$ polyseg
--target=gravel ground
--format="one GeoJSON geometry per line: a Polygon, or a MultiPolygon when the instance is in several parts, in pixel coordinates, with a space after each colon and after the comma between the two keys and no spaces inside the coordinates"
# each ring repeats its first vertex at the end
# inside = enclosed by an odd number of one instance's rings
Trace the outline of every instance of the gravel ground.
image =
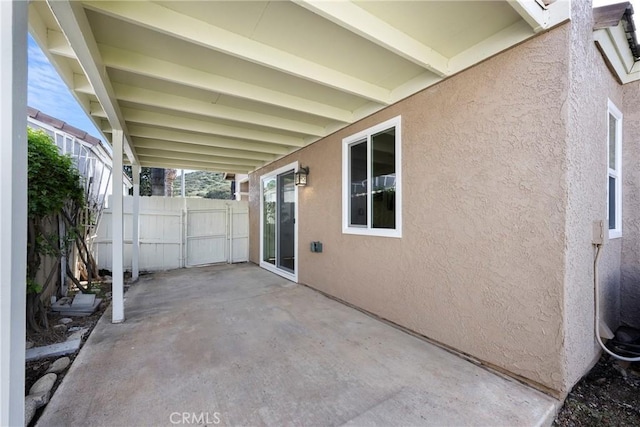
{"type": "Polygon", "coordinates": [[[571,427],[576,426],[640,426],[640,363],[620,362],[605,354],[594,367],[573,389],[569,395],[554,422],[553,426],[571,427]]]}
{"type": "MultiPolygon", "coordinates": [[[[48,318],[51,328],[47,331],[37,332],[29,331],[26,338],[38,346],[48,345],[65,341],[67,337],[71,332],[53,330],[52,326],[58,324],[58,320],[64,316],[49,313],[48,318]]],[[[27,362],[25,366],[25,395],[27,395],[31,387],[38,379],[44,375],[51,364],[56,360],[62,356],[55,357],[27,362]]],[[[103,303],[97,311],[90,316],[84,317],[73,317],[73,322],[66,325],[69,327],[79,327],[89,329],[82,340],[83,344],[95,326],[107,307],[107,303],[103,303]]],[[[57,374],[57,379],[52,389],[52,395],[61,383],[69,369],[57,374]]],[[[45,408],[45,406],[38,409],[29,426],[30,427],[34,426],[45,408]]],[[[73,364],[77,353],[67,355],[73,364]]]]}
{"type": "MultiPolygon", "coordinates": [[[[71,328],[86,328],[87,330],[82,341],[84,343],[102,315],[109,305],[110,301],[111,283],[96,283],[94,286],[97,296],[103,299],[97,311],[91,315],[86,317],[74,316],[62,316],[51,311],[47,315],[49,326],[49,330],[35,331],[28,329],[26,339],[36,347],[48,345],[65,341],[73,332],[68,330],[71,328]],[[68,317],[72,319],[71,323],[66,324],[66,328],[57,330],[53,327],[60,324],[59,320],[64,317],[68,317]]],[[[27,362],[25,366],[25,395],[28,393],[31,387],[39,378],[43,376],[49,367],[58,357],[43,359],[27,362]]],[[[52,390],[52,395],[62,381],[68,370],[59,373],[52,390]]],[[[44,409],[44,407],[38,409],[29,426],[34,426],[44,409]]],[[[73,363],[77,353],[67,355],[73,363]]],[[[124,290],[127,291],[130,285],[129,283],[125,283],[124,290]]]]}

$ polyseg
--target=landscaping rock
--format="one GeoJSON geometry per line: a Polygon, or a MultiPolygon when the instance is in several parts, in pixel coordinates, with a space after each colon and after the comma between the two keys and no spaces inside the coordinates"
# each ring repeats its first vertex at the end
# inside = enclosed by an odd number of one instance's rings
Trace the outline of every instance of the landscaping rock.
{"type": "Polygon", "coordinates": [[[67,324],[73,322],[73,319],[66,317],[59,319],[58,323],[63,324],[67,324]]]}
{"type": "Polygon", "coordinates": [[[77,294],[74,298],[72,303],[72,307],[83,307],[90,308],[93,306],[96,299],[96,295],[94,294],[77,294]]]}
{"type": "Polygon", "coordinates": [[[33,396],[27,396],[25,399],[25,426],[29,425],[29,424],[33,418],[38,407],[37,408],[36,398],[35,400],[33,396]]]}
{"type": "Polygon", "coordinates": [[[74,353],[79,349],[82,340],[76,339],[41,347],[35,347],[26,351],[26,362],[35,360],[74,353]]]}
{"type": "Polygon", "coordinates": [[[30,389],[29,394],[32,395],[36,395],[42,393],[46,393],[50,392],[58,376],[54,373],[48,373],[39,379],[30,389]]]}
{"type": "Polygon", "coordinates": [[[62,305],[69,305],[72,303],[73,299],[70,297],[62,297],[62,298],[55,303],[55,304],[62,305]]]}
{"type": "Polygon", "coordinates": [[[53,373],[57,374],[62,372],[70,365],[70,361],[69,357],[63,357],[54,361],[51,365],[46,372],[49,373],[53,373]]]}
{"type": "Polygon", "coordinates": [[[70,298],[64,298],[51,305],[51,310],[62,316],[87,316],[92,314],[98,307],[102,300],[103,299],[98,298],[93,294],[78,294],[73,299],[69,305],[70,298]]]}
{"type": "Polygon", "coordinates": [[[53,326],[53,330],[57,332],[66,332],[67,328],[67,326],[63,324],[58,324],[53,326]]]}
{"type": "Polygon", "coordinates": [[[36,408],[36,409],[46,405],[49,401],[51,396],[51,392],[49,390],[48,392],[44,392],[35,394],[32,394],[28,395],[25,399],[25,403],[27,399],[27,398],[35,404],[36,408]]]}
{"type": "Polygon", "coordinates": [[[82,328],[78,330],[77,330],[67,338],[67,341],[77,340],[81,340],[88,331],[88,328],[82,328]]]}
{"type": "Polygon", "coordinates": [[[617,363],[613,363],[612,366],[615,370],[619,372],[623,378],[627,378],[628,374],[626,369],[624,367],[617,363]]]}
{"type": "Polygon", "coordinates": [[[640,330],[630,327],[626,326],[622,326],[615,332],[615,338],[617,342],[628,344],[633,343],[636,341],[640,340],[640,330]]]}

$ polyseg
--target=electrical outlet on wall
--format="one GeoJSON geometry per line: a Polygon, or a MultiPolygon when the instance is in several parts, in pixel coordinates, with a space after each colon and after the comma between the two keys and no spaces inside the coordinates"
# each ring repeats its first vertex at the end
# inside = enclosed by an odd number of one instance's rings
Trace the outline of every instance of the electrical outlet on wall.
{"type": "Polygon", "coordinates": [[[597,220],[593,222],[593,226],[592,243],[597,244],[603,245],[607,242],[608,238],[608,228],[606,228],[606,222],[603,220],[597,220]]]}

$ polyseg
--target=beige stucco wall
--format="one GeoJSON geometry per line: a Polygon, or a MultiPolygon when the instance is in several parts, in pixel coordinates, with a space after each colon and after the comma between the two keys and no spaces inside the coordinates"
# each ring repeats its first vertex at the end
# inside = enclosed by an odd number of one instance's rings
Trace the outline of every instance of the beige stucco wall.
{"type": "Polygon", "coordinates": [[[621,322],[636,327],[640,327],[640,161],[640,81],[624,85],[623,111],[624,115],[623,148],[623,220],[622,259],[621,274],[622,278],[621,299],[621,322]]]}
{"type": "MultiPolygon", "coordinates": [[[[572,2],[572,22],[570,26],[570,87],[567,105],[568,115],[567,142],[567,172],[568,194],[566,236],[566,270],[564,295],[565,343],[565,354],[566,388],[570,387],[579,380],[597,359],[600,349],[594,339],[593,266],[595,252],[592,243],[592,224],[594,220],[606,220],[607,198],[607,111],[609,98],[619,109],[623,110],[623,89],[608,69],[593,39],[591,2],[572,2]]],[[[599,264],[601,289],[601,311],[603,320],[614,330],[619,325],[620,301],[620,270],[622,239],[618,238],[609,241],[603,250],[599,264]]]]}
{"type": "Polygon", "coordinates": [[[251,260],[259,263],[259,175],[296,160],[310,167],[310,185],[299,191],[299,281],[335,296],[477,358],[557,391],[565,388],[562,353],[565,226],[566,102],[568,91],[568,24],[485,62],[250,175],[251,260]],[[402,239],[347,235],[341,233],[341,140],[345,137],[397,115],[402,115],[403,231],[402,239]],[[308,248],[313,239],[324,242],[324,253],[311,253],[308,248]]]}
{"type": "MultiPolygon", "coordinates": [[[[299,190],[299,281],[342,299],[563,396],[595,362],[600,352],[593,335],[593,267],[592,222],[606,217],[607,98],[612,100],[624,112],[624,158],[637,160],[640,148],[630,142],[640,136],[638,90],[624,90],[611,75],[593,41],[590,2],[572,2],[572,22],[516,47],[251,174],[250,180],[251,261],[259,263],[259,176],[294,160],[310,167],[310,185],[299,190]],[[398,115],[402,115],[403,231],[402,239],[348,235],[341,233],[341,139],[398,115]],[[317,240],[324,242],[324,253],[310,253],[309,242],[317,240]]],[[[627,287],[639,286],[640,272],[636,266],[640,251],[640,192],[637,173],[627,159],[624,165],[623,238],[609,241],[600,260],[603,317],[612,329],[619,325],[621,266],[627,287]]]]}

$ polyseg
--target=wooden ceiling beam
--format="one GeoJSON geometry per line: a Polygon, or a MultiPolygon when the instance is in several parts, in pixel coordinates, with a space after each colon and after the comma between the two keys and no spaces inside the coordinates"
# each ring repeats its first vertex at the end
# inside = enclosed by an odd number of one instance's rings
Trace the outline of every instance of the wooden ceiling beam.
{"type": "Polygon", "coordinates": [[[217,119],[227,120],[273,128],[280,130],[321,137],[326,136],[326,132],[323,127],[275,116],[250,111],[250,110],[231,107],[150,90],[117,83],[114,83],[114,89],[118,100],[139,104],[145,106],[156,107],[160,106],[178,112],[196,114],[217,119]]]}
{"type": "Polygon", "coordinates": [[[296,96],[226,77],[195,69],[179,64],[154,58],[149,56],[101,44],[100,48],[105,66],[124,71],[198,89],[250,100],[343,122],[349,124],[352,120],[352,115],[350,111],[296,96]]]}
{"type": "Polygon", "coordinates": [[[276,156],[272,154],[237,149],[233,149],[174,141],[154,139],[141,137],[132,137],[133,142],[136,150],[146,149],[167,151],[202,155],[227,157],[261,161],[262,162],[274,160],[276,156]]]}
{"type": "Polygon", "coordinates": [[[294,0],[296,4],[370,41],[434,73],[441,78],[449,75],[448,64],[448,58],[413,38],[374,15],[349,1],[298,0],[294,0]]]}
{"type": "Polygon", "coordinates": [[[225,149],[238,150],[261,153],[277,156],[289,153],[290,148],[280,145],[264,143],[240,139],[219,137],[207,134],[187,132],[180,130],[162,128],[130,124],[129,129],[133,138],[138,137],[163,141],[178,142],[195,145],[225,149]]]}

